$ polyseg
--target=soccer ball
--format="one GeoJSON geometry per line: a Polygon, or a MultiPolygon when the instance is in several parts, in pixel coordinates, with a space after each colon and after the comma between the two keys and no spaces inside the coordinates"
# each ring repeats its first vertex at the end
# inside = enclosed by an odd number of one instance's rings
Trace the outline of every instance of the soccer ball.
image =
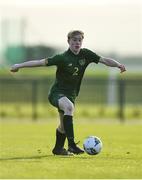
{"type": "Polygon", "coordinates": [[[101,139],[95,136],[91,136],[87,137],[84,141],[83,146],[86,153],[90,155],[96,155],[100,153],[102,149],[102,141],[100,140],[101,139]]]}

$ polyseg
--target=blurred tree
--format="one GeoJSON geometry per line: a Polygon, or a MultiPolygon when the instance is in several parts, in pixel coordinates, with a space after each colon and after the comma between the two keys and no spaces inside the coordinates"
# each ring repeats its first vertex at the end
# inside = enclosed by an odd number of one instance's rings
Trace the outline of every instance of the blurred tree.
{"type": "Polygon", "coordinates": [[[58,50],[55,48],[48,46],[38,45],[36,46],[9,46],[7,47],[4,55],[6,60],[8,64],[13,64],[18,62],[22,62],[27,60],[36,59],[41,59],[47,57],[52,56],[56,53],[57,53],[58,50]]]}
{"type": "Polygon", "coordinates": [[[36,45],[38,46],[30,46],[26,47],[27,57],[27,59],[39,59],[51,56],[53,56],[57,51],[58,50],[50,46],[36,45]]]}
{"type": "Polygon", "coordinates": [[[26,57],[26,51],[25,47],[19,46],[8,46],[5,51],[4,55],[5,57],[3,58],[5,58],[7,63],[9,64],[13,64],[18,62],[22,62],[26,57]]]}

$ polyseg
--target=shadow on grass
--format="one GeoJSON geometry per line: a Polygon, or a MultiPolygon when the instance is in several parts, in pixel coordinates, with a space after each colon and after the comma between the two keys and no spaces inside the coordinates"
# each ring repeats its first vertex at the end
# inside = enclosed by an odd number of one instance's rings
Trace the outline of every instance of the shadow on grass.
{"type": "Polygon", "coordinates": [[[16,160],[21,161],[28,160],[32,160],[33,163],[34,159],[36,161],[46,158],[51,158],[49,159],[53,158],[55,159],[56,158],[66,158],[64,159],[69,158],[73,158],[78,159],[76,158],[83,159],[90,159],[90,157],[88,156],[86,157],[85,155],[85,157],[81,155],[77,155],[69,156],[57,155],[59,156],[54,155],[50,154],[52,155],[45,155],[39,156],[35,156],[23,157],[25,156],[21,157],[12,157],[4,158],[0,158],[0,161],[15,161],[16,160]]]}
{"type": "Polygon", "coordinates": [[[23,160],[21,161],[26,160],[39,160],[45,158],[51,157],[54,155],[46,155],[42,156],[37,156],[23,157],[12,157],[4,158],[0,158],[0,161],[7,161],[12,160],[10,161],[15,160],[23,160]]]}

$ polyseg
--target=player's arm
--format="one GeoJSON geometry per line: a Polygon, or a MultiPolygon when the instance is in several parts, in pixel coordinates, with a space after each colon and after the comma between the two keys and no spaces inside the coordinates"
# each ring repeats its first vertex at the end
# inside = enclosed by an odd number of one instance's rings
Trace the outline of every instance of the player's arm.
{"type": "Polygon", "coordinates": [[[120,70],[122,74],[125,70],[126,72],[126,69],[124,65],[113,59],[104,57],[101,57],[99,61],[101,63],[111,67],[116,67],[120,69],[120,70]]]}
{"type": "Polygon", "coordinates": [[[15,64],[11,67],[10,71],[13,72],[17,72],[19,69],[24,68],[36,67],[45,66],[48,64],[48,60],[46,59],[43,59],[39,60],[33,60],[21,63],[17,64],[15,64]]]}

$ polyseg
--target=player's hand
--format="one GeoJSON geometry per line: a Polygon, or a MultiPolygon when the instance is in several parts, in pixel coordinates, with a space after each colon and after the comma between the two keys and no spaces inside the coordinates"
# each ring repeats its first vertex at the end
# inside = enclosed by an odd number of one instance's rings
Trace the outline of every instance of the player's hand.
{"type": "Polygon", "coordinates": [[[19,68],[18,64],[15,64],[11,67],[10,71],[13,72],[18,72],[19,68]]]}
{"type": "Polygon", "coordinates": [[[122,73],[126,71],[126,69],[124,65],[121,64],[117,67],[120,69],[120,73],[122,73]]]}

